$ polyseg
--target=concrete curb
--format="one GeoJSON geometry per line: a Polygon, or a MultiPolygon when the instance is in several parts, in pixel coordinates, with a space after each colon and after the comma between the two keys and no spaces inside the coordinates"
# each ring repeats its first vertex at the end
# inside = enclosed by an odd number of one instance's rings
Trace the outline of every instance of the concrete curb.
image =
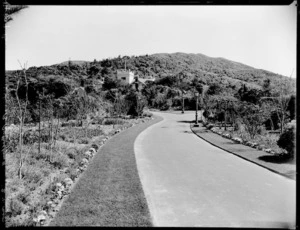
{"type": "Polygon", "coordinates": [[[242,156],[233,152],[223,148],[218,145],[214,144],[213,142],[209,141],[196,133],[192,128],[192,124],[191,122],[190,127],[191,131],[197,136],[203,140],[214,146],[227,152],[243,159],[249,162],[253,163],[270,171],[277,174],[289,179],[294,180],[296,180],[297,179],[292,177],[277,171],[266,166],[258,163],[242,156]]]}

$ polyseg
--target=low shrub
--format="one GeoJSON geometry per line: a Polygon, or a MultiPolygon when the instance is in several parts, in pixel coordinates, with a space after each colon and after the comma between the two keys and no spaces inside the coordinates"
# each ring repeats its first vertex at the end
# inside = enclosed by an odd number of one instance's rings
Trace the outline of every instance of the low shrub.
{"type": "Polygon", "coordinates": [[[49,159],[49,158],[51,154],[51,153],[48,149],[44,148],[41,146],[41,150],[40,154],[35,154],[35,156],[36,160],[45,159],[49,159]]]}
{"type": "Polygon", "coordinates": [[[88,129],[88,135],[86,136],[91,137],[103,135],[103,131],[102,130],[98,128],[93,128],[95,129],[88,129]]]}
{"type": "Polygon", "coordinates": [[[53,195],[54,192],[56,188],[55,182],[53,182],[49,184],[46,189],[45,192],[46,195],[53,195]]]}
{"type": "Polygon", "coordinates": [[[72,127],[74,128],[66,128],[63,130],[63,134],[60,136],[64,135],[64,141],[71,142],[73,143],[74,142],[74,138],[76,139],[85,138],[89,138],[89,139],[95,136],[98,136],[103,134],[103,130],[98,127],[92,127],[87,129],[72,127]]]}
{"type": "Polygon", "coordinates": [[[9,211],[10,211],[12,216],[16,216],[21,214],[23,209],[24,209],[24,205],[20,200],[16,199],[10,199],[9,204],[9,211]]]}
{"type": "Polygon", "coordinates": [[[50,175],[51,173],[51,169],[47,167],[43,167],[40,169],[43,174],[44,177],[46,177],[50,175]]]}
{"type": "Polygon", "coordinates": [[[17,176],[18,164],[19,166],[19,161],[16,155],[12,154],[5,153],[5,174],[6,178],[13,178],[16,174],[17,176]]]}
{"type": "Polygon", "coordinates": [[[27,132],[24,132],[23,137],[23,142],[26,146],[26,144],[31,144],[35,142],[38,142],[38,137],[39,139],[38,135],[37,135],[33,132],[29,131],[25,131],[27,132]]]}
{"type": "Polygon", "coordinates": [[[97,144],[93,143],[91,146],[91,148],[94,148],[97,152],[99,148],[97,144]]]}
{"type": "Polygon", "coordinates": [[[89,139],[87,138],[80,138],[78,141],[79,144],[88,144],[89,143],[89,139]]]}
{"type": "Polygon", "coordinates": [[[154,115],[152,113],[148,111],[144,111],[142,115],[144,117],[151,117],[154,115]]]}
{"type": "Polygon", "coordinates": [[[19,193],[18,194],[15,199],[19,200],[20,201],[24,204],[28,204],[30,201],[30,194],[31,194],[29,190],[30,189],[27,189],[19,193]]]}
{"type": "Polygon", "coordinates": [[[266,130],[265,126],[260,126],[257,131],[258,134],[261,135],[265,135],[266,134],[266,130]]]}
{"type": "Polygon", "coordinates": [[[29,215],[27,214],[21,214],[19,215],[10,217],[6,217],[6,219],[5,223],[6,227],[19,227],[32,226],[33,224],[31,220],[30,222],[29,215]]]}
{"type": "Polygon", "coordinates": [[[208,129],[211,129],[215,126],[213,124],[209,123],[206,125],[207,130],[208,129]]]}
{"type": "Polygon", "coordinates": [[[295,127],[293,126],[291,126],[282,133],[279,138],[277,142],[278,146],[286,150],[288,155],[292,158],[294,158],[296,142],[295,137],[295,127]]]}
{"type": "Polygon", "coordinates": [[[246,130],[245,131],[245,126],[240,119],[236,119],[236,120],[233,124],[233,130],[236,131],[241,132],[245,132],[246,130]]]}
{"type": "Polygon", "coordinates": [[[165,111],[170,109],[172,105],[172,102],[171,101],[167,101],[167,103],[160,107],[161,112],[162,111],[165,111]]]}
{"type": "Polygon", "coordinates": [[[31,156],[27,158],[26,163],[29,165],[36,165],[38,160],[36,160],[36,157],[35,159],[34,154],[31,155],[31,156]]]}
{"type": "Polygon", "coordinates": [[[80,154],[76,155],[76,156],[74,160],[72,168],[74,165],[74,167],[78,167],[79,166],[82,159],[83,159],[83,155],[80,154]]]}
{"type": "Polygon", "coordinates": [[[4,139],[3,140],[4,146],[4,150],[8,152],[13,152],[15,150],[19,143],[19,139],[18,135],[5,135],[4,139]]]}
{"type": "Polygon", "coordinates": [[[70,159],[75,159],[75,158],[77,154],[77,152],[75,148],[70,148],[66,150],[65,153],[70,159]]]}
{"type": "Polygon", "coordinates": [[[64,134],[60,134],[58,139],[65,141],[66,139],[66,135],[64,134]]]}
{"type": "Polygon", "coordinates": [[[74,181],[77,176],[77,174],[78,174],[76,170],[78,170],[74,167],[69,167],[66,172],[73,181],[74,181]]]}
{"type": "Polygon", "coordinates": [[[15,177],[11,179],[7,179],[5,185],[5,196],[7,197],[11,194],[9,193],[14,193],[22,191],[23,191],[27,190],[25,189],[24,180],[17,178],[19,177],[15,177]]]}
{"type": "Polygon", "coordinates": [[[104,117],[97,117],[93,118],[91,123],[94,124],[103,124],[103,123],[105,119],[104,117]]]}
{"type": "Polygon", "coordinates": [[[43,174],[40,170],[40,168],[33,166],[24,166],[22,172],[22,176],[23,174],[24,179],[30,183],[33,182],[33,183],[37,183],[42,179],[44,175],[43,174]]]}
{"type": "Polygon", "coordinates": [[[105,125],[121,125],[125,123],[126,122],[122,119],[114,118],[106,118],[103,122],[102,124],[105,125]]]}
{"type": "Polygon", "coordinates": [[[67,155],[59,152],[56,153],[54,153],[52,159],[52,165],[53,163],[54,167],[56,167],[60,169],[61,169],[68,166],[69,164],[69,160],[67,155]]]}
{"type": "MultiPolygon", "coordinates": [[[[39,132],[36,130],[29,130],[25,132],[23,136],[23,143],[26,144],[31,144],[35,143],[39,141],[39,132]]],[[[43,142],[48,142],[50,140],[49,129],[43,128],[45,129],[41,129],[40,137],[40,141],[43,142]]]]}

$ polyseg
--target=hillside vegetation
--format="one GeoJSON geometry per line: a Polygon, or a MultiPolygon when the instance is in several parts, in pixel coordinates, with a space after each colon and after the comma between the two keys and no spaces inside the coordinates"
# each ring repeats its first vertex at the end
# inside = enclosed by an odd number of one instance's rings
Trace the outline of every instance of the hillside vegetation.
{"type": "Polygon", "coordinates": [[[129,118],[151,117],[146,107],[160,110],[195,109],[197,105],[203,112],[205,125],[211,129],[218,127],[248,141],[264,142],[265,147],[275,149],[274,154],[283,154],[289,157],[294,157],[295,147],[295,128],[286,124],[295,119],[295,79],[293,79],[222,58],[213,58],[200,54],[175,53],[119,57],[90,62],[86,61],[68,61],[50,66],[32,67],[16,71],[6,71],[5,114],[5,124],[4,148],[6,171],[6,209],[5,218],[7,226],[35,225],[40,212],[46,211],[52,215],[61,196],[47,202],[53,195],[60,191],[61,184],[66,179],[73,182],[86,167],[85,152],[91,145],[94,152],[110,136],[138,121],[146,121],[129,118]],[[126,68],[140,78],[150,76],[155,77],[156,81],[143,83],[136,82],[131,85],[125,85],[116,80],[116,70],[126,68]],[[276,132],[270,136],[269,132],[276,132]]]}
{"type": "MultiPolygon", "coordinates": [[[[81,122],[90,113],[96,114],[123,115],[141,116],[144,106],[164,110],[182,108],[184,103],[184,109],[195,109],[196,105],[195,92],[200,93],[199,104],[200,108],[205,109],[207,114],[220,120],[224,119],[221,109],[228,110],[224,103],[229,101],[237,106],[258,106],[257,111],[265,107],[264,122],[268,128],[277,129],[282,133],[285,125],[288,121],[295,119],[295,79],[273,73],[268,71],[255,68],[223,58],[214,58],[201,54],[174,53],[170,54],[161,53],[152,55],[134,56],[120,56],[99,61],[68,61],[50,66],[32,67],[26,70],[12,71],[6,71],[6,105],[10,112],[6,114],[6,124],[17,124],[20,120],[17,115],[20,107],[17,98],[21,102],[27,98],[26,111],[24,118],[24,123],[37,123],[43,115],[48,119],[52,116],[61,119],[75,119],[81,122]],[[155,77],[156,81],[147,83],[141,87],[141,83],[136,83],[131,86],[121,84],[116,78],[117,69],[131,69],[140,79],[149,76],[155,77]],[[52,112],[46,112],[51,108],[52,112]]],[[[237,109],[231,106],[235,114],[239,113],[237,109]]],[[[237,119],[232,116],[232,120],[237,121],[237,119]]]]}
{"type": "MultiPolygon", "coordinates": [[[[46,76],[50,75],[57,76],[62,76],[65,78],[70,78],[78,83],[82,79],[100,79],[108,76],[112,77],[116,75],[116,70],[125,67],[126,60],[126,68],[135,72],[135,74],[141,77],[148,76],[152,76],[158,78],[169,76],[176,76],[183,75],[187,78],[192,79],[196,78],[205,83],[209,84],[216,83],[220,83],[230,87],[234,86],[238,87],[245,83],[250,86],[257,87],[261,87],[265,79],[270,79],[276,87],[280,86],[280,82],[286,77],[264,70],[258,69],[236,62],[221,58],[213,58],[200,54],[195,54],[176,53],[172,54],[158,54],[139,56],[120,56],[116,58],[106,59],[100,61],[94,60],[93,62],[81,61],[69,61],[50,66],[33,67],[29,68],[27,72],[29,76],[35,78],[41,75],[46,76]]],[[[10,71],[6,73],[7,83],[13,82],[12,76],[16,71],[10,71]]],[[[293,84],[295,85],[295,80],[293,84]]]]}

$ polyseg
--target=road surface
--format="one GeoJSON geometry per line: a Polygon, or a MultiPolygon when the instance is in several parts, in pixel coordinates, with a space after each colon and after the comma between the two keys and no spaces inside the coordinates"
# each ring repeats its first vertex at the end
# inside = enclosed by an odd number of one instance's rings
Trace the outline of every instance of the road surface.
{"type": "Polygon", "coordinates": [[[283,177],[213,146],[209,144],[192,133],[188,122],[194,119],[194,113],[190,111],[183,114],[179,112],[171,113],[154,112],[154,114],[162,116],[164,120],[148,128],[137,137],[134,147],[139,174],[144,190],[154,226],[231,227],[252,227],[293,228],[295,224],[295,211],[296,207],[295,194],[295,181],[283,177]]]}

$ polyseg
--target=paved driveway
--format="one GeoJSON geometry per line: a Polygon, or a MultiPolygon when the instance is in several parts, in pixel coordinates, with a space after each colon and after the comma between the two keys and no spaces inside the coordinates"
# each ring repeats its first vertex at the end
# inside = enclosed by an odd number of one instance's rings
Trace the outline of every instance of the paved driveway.
{"type": "Polygon", "coordinates": [[[194,112],[179,113],[165,113],[155,112],[154,114],[162,116],[164,120],[148,128],[137,137],[134,147],[139,174],[153,220],[154,226],[175,226],[228,227],[277,227],[282,228],[293,227],[295,222],[295,181],[287,179],[217,148],[202,140],[191,132],[188,121],[194,120],[194,112]]]}

